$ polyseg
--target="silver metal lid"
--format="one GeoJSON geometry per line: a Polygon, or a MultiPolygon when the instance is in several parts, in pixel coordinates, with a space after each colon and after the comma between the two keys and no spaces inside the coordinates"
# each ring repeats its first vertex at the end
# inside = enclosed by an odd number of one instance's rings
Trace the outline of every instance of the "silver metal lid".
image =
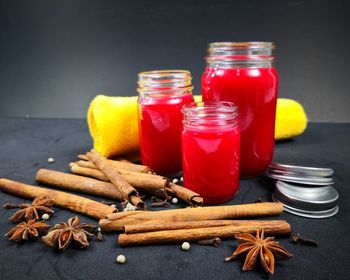
{"type": "Polygon", "coordinates": [[[310,167],[302,166],[290,165],[272,162],[269,167],[269,170],[278,171],[276,170],[283,171],[284,171],[284,174],[288,174],[290,175],[295,174],[307,176],[325,177],[329,177],[333,175],[334,174],[334,170],[329,168],[322,168],[310,167]]]}
{"type": "Polygon", "coordinates": [[[309,185],[324,186],[326,186],[334,184],[334,182],[332,178],[324,177],[311,176],[299,175],[293,175],[283,174],[285,173],[280,174],[270,170],[269,169],[266,175],[267,176],[274,179],[293,183],[309,185]]]}
{"type": "Polygon", "coordinates": [[[333,216],[337,214],[339,210],[339,208],[337,205],[333,208],[327,210],[321,211],[306,211],[298,209],[297,209],[286,204],[276,198],[275,194],[273,194],[272,197],[273,201],[280,202],[283,204],[284,208],[285,211],[298,216],[310,218],[327,218],[333,216]]]}
{"type": "Polygon", "coordinates": [[[335,188],[331,186],[317,187],[307,187],[295,184],[286,183],[281,181],[277,181],[275,191],[275,197],[279,200],[287,205],[295,208],[300,210],[309,211],[322,211],[330,209],[335,207],[338,199],[339,195],[335,188]]]}

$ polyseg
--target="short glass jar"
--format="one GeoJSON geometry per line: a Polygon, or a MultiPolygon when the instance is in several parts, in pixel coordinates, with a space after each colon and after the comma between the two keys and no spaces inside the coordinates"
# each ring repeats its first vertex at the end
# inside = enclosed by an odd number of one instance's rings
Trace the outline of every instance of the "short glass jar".
{"type": "Polygon", "coordinates": [[[192,94],[192,81],[191,72],[184,70],[162,70],[160,71],[151,71],[139,73],[138,80],[138,88],[139,96],[138,100],[139,124],[140,153],[142,163],[150,167],[158,173],[166,175],[172,175],[177,173],[182,170],[181,149],[182,116],[181,109],[183,105],[194,101],[192,94]]]}
{"type": "Polygon", "coordinates": [[[203,198],[205,204],[214,204],[223,203],[231,199],[239,188],[240,152],[240,133],[238,121],[238,109],[232,102],[209,102],[192,103],[183,106],[182,111],[184,115],[182,138],[182,152],[183,168],[184,186],[200,194],[203,198]]]}
{"type": "Polygon", "coordinates": [[[209,43],[208,54],[206,58],[207,66],[205,71],[202,76],[202,93],[203,101],[228,101],[233,102],[238,106],[240,114],[241,146],[241,177],[251,177],[263,174],[272,160],[274,147],[274,137],[276,106],[278,91],[278,76],[276,71],[272,64],[274,59],[272,55],[274,44],[269,42],[226,42],[222,43],[209,43]]]}

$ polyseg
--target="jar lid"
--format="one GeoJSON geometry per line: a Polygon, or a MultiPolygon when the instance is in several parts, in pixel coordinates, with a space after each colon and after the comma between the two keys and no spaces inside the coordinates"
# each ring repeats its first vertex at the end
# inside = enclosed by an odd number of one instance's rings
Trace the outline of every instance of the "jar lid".
{"type": "Polygon", "coordinates": [[[285,211],[298,216],[309,218],[327,218],[333,216],[337,214],[339,210],[339,208],[340,207],[336,206],[333,208],[327,210],[321,211],[306,211],[298,209],[295,208],[285,204],[281,201],[276,198],[275,194],[273,194],[272,197],[273,201],[277,202],[281,202],[283,204],[284,208],[285,211]]]}
{"type": "Polygon", "coordinates": [[[320,211],[329,209],[335,207],[337,201],[339,197],[339,194],[333,186],[315,187],[307,187],[302,185],[286,183],[281,181],[276,182],[275,194],[278,200],[282,200],[287,204],[296,208],[304,210],[318,210],[320,211]]]}
{"type": "Polygon", "coordinates": [[[339,198],[339,195],[337,191],[333,186],[313,187],[308,187],[304,185],[286,183],[281,181],[277,181],[276,184],[275,192],[273,195],[273,199],[280,202],[284,205],[285,211],[289,212],[293,214],[306,217],[317,218],[324,218],[329,217],[336,214],[338,210],[337,202],[339,198]]]}
{"type": "Polygon", "coordinates": [[[283,171],[276,171],[269,169],[265,176],[267,176],[273,179],[289,182],[314,186],[326,186],[334,184],[333,178],[315,176],[311,176],[303,175],[295,173],[293,174],[283,171]]]}
{"type": "Polygon", "coordinates": [[[269,167],[269,170],[273,171],[276,173],[280,173],[286,175],[295,175],[297,174],[307,176],[328,177],[332,176],[334,174],[334,170],[330,168],[322,168],[310,167],[302,166],[290,165],[272,162],[269,167]]]}

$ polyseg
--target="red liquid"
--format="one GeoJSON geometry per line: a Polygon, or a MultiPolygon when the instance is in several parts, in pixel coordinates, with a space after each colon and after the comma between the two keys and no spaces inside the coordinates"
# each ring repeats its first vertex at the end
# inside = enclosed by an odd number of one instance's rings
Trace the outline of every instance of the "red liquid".
{"type": "Polygon", "coordinates": [[[273,68],[231,68],[227,69],[221,68],[211,68],[207,67],[205,72],[202,76],[202,92],[203,100],[226,101],[234,102],[239,107],[241,138],[241,175],[244,177],[256,176],[262,174],[267,168],[273,158],[274,142],[275,116],[278,91],[278,78],[276,70],[273,68]]]}
{"type": "Polygon", "coordinates": [[[165,174],[172,174],[181,171],[182,167],[181,152],[182,113],[180,112],[183,105],[194,101],[192,94],[184,94],[184,95],[157,97],[139,98],[139,131],[141,155],[141,160],[143,164],[149,166],[158,173],[165,174]]]}
{"type": "Polygon", "coordinates": [[[184,186],[198,193],[203,197],[206,204],[214,204],[223,203],[231,199],[237,191],[239,187],[239,171],[240,141],[239,128],[237,124],[235,127],[228,127],[224,128],[216,127],[184,127],[182,139],[183,147],[183,166],[184,186]]]}

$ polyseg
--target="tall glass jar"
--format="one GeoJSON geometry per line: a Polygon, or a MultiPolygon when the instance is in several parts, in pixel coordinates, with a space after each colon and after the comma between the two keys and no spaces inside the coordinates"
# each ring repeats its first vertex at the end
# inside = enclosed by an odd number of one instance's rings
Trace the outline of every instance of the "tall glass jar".
{"type": "Polygon", "coordinates": [[[208,53],[206,60],[207,64],[206,69],[202,76],[202,94],[203,100],[228,101],[234,102],[238,106],[240,115],[241,145],[241,177],[250,177],[262,174],[267,168],[273,158],[276,105],[278,93],[278,76],[276,71],[272,64],[274,59],[272,55],[274,44],[269,42],[225,42],[223,43],[213,43],[209,44],[208,53]]]}
{"type": "Polygon", "coordinates": [[[138,100],[140,152],[142,163],[150,167],[158,173],[168,175],[175,174],[182,170],[181,149],[182,115],[181,108],[184,104],[193,102],[192,89],[193,90],[191,72],[184,70],[163,70],[161,71],[152,71],[139,73],[138,80],[138,88],[139,96],[138,100]]]}
{"type": "Polygon", "coordinates": [[[238,121],[238,111],[236,106],[230,102],[211,102],[209,101],[184,105],[182,111],[184,115],[182,139],[183,174],[184,180],[184,186],[200,194],[203,198],[205,204],[212,204],[223,203],[231,199],[237,191],[239,187],[240,135],[238,121]]]}

